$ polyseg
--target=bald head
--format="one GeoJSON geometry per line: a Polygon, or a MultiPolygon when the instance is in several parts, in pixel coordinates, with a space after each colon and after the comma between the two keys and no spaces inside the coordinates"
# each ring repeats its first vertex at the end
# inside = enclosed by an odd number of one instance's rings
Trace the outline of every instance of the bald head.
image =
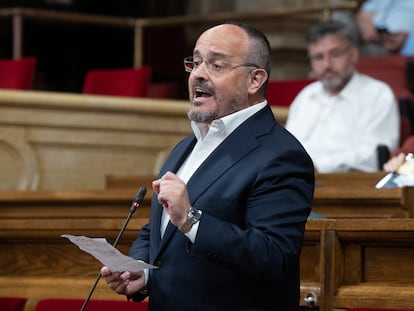
{"type": "Polygon", "coordinates": [[[224,58],[231,62],[238,63],[244,63],[248,57],[249,49],[249,42],[247,34],[238,26],[227,24],[223,24],[209,29],[202,33],[196,43],[194,53],[196,54],[204,49],[208,46],[209,52],[208,58],[215,58],[217,57],[224,58]]]}
{"type": "MultiPolygon", "coordinates": [[[[271,62],[271,50],[269,41],[263,33],[255,28],[245,23],[233,22],[229,22],[208,28],[199,38],[208,40],[217,39],[221,40],[224,46],[231,47],[232,51],[236,51],[235,55],[243,58],[242,60],[244,63],[255,64],[260,68],[264,69],[267,73],[268,77],[270,77],[272,65],[271,62]]],[[[267,80],[263,87],[263,94],[266,94],[267,84],[267,80]]]]}

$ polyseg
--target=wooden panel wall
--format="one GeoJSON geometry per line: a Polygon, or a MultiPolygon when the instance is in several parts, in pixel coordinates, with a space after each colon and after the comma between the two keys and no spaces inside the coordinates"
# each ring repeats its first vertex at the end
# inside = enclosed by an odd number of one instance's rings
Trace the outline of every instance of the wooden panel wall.
{"type": "Polygon", "coordinates": [[[189,134],[191,130],[186,115],[188,104],[178,101],[149,100],[57,93],[35,92],[0,91],[0,168],[2,172],[0,190],[27,189],[35,190],[84,189],[103,189],[105,184],[105,176],[112,173],[123,174],[133,172],[138,175],[156,172],[170,150],[181,138],[189,134]]]}
{"type": "MultiPolygon", "coordinates": [[[[192,133],[187,115],[189,105],[186,101],[125,98],[126,97],[94,96],[62,93],[40,92],[24,92],[0,90],[0,172],[0,190],[59,190],[82,189],[105,189],[106,175],[156,175],[169,152],[178,141],[192,133]]],[[[287,114],[287,108],[273,108],[278,119],[284,124],[287,114]]]]}

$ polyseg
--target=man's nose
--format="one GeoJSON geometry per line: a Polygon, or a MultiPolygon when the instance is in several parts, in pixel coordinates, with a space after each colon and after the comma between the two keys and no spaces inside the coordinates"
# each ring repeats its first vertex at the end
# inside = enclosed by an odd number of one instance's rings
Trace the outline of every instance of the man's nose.
{"type": "Polygon", "coordinates": [[[202,63],[197,67],[192,70],[192,74],[195,75],[196,78],[199,78],[207,76],[209,74],[208,63],[206,61],[202,61],[202,63]]]}
{"type": "Polygon", "coordinates": [[[332,57],[329,55],[325,55],[323,58],[321,63],[322,63],[323,68],[330,68],[332,64],[332,57]]]}

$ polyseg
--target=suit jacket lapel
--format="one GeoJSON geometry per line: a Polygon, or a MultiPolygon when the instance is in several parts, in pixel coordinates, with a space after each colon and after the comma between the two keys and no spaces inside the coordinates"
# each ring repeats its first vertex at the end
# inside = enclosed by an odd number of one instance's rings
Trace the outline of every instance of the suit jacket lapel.
{"type": "MultiPolygon", "coordinates": [[[[159,173],[159,177],[163,176],[167,171],[170,171],[176,173],[182,164],[191,152],[193,149],[197,141],[194,136],[190,136],[185,139],[173,150],[165,163],[159,173]]],[[[154,245],[158,249],[158,253],[160,253],[171,237],[173,233],[177,228],[169,222],[167,226],[166,230],[162,239],[159,232],[152,237],[156,237],[154,245]]],[[[159,205],[157,212],[158,213],[154,213],[154,219],[150,220],[156,224],[160,224],[162,216],[163,208],[159,205]]]]}
{"type": "Polygon", "coordinates": [[[189,137],[185,138],[182,142],[173,149],[171,153],[167,160],[164,164],[159,174],[159,177],[163,176],[167,171],[170,171],[176,173],[193,149],[197,141],[194,135],[189,137]]]}
{"type": "Polygon", "coordinates": [[[230,168],[235,165],[249,153],[260,145],[256,137],[270,132],[275,123],[272,111],[267,107],[255,114],[240,126],[219,146],[214,151],[201,165],[195,172],[189,180],[187,184],[188,191],[190,195],[190,203],[194,204],[198,197],[213,183],[230,168]]]}
{"type": "MultiPolygon", "coordinates": [[[[195,172],[187,183],[188,192],[190,196],[190,203],[194,204],[198,197],[216,180],[229,169],[236,164],[250,152],[260,145],[256,137],[270,132],[276,121],[271,110],[268,106],[251,117],[238,128],[220,145],[216,149],[201,165],[195,172]]],[[[195,136],[193,139],[186,138],[182,145],[174,150],[164,166],[160,174],[161,176],[167,171],[176,172],[193,149],[196,142],[195,136]]],[[[169,222],[160,245],[159,254],[178,228],[169,222]]],[[[161,207],[158,217],[156,221],[160,222],[161,218],[162,208],[161,207]]]]}

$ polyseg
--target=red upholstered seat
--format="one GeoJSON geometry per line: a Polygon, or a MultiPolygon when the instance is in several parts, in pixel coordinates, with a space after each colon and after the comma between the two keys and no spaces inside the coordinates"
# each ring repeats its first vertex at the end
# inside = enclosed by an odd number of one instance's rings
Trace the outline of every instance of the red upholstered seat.
{"type": "Polygon", "coordinates": [[[20,59],[4,59],[0,60],[0,88],[5,89],[10,89],[27,90],[32,89],[35,71],[37,60],[35,57],[25,57],[20,59]]]}
{"type": "Polygon", "coordinates": [[[103,69],[89,70],[86,75],[83,88],[83,94],[108,95],[120,96],[139,97],[146,97],[150,82],[152,69],[148,66],[137,68],[113,69],[103,69]]]}
{"type": "MultiPolygon", "coordinates": [[[[86,306],[85,311],[112,311],[116,310],[125,311],[148,311],[148,301],[139,302],[139,303],[131,301],[130,302],[126,301],[96,300],[90,300],[86,306]]],[[[79,311],[83,305],[84,301],[80,299],[40,299],[33,310],[36,311],[79,311]]]]}
{"type": "Polygon", "coordinates": [[[150,84],[148,89],[147,96],[148,98],[169,99],[175,99],[179,98],[180,94],[179,93],[180,91],[179,84],[178,84],[174,82],[165,82],[163,83],[152,83],[150,84]]]}
{"type": "Polygon", "coordinates": [[[298,93],[307,85],[315,80],[309,79],[297,79],[295,80],[275,80],[269,81],[266,96],[267,100],[270,105],[277,106],[284,106],[288,107],[292,102],[298,93]]]}
{"type": "Polygon", "coordinates": [[[27,299],[26,298],[18,297],[0,297],[0,310],[3,311],[22,311],[24,310],[27,299]]]}
{"type": "MultiPolygon", "coordinates": [[[[401,115],[400,118],[400,146],[402,146],[411,135],[412,137],[411,130],[412,126],[409,118],[403,115],[401,115]]],[[[414,144],[412,143],[411,142],[412,148],[410,152],[414,151],[414,144]]]]}
{"type": "Polygon", "coordinates": [[[397,98],[406,97],[413,97],[408,87],[406,70],[407,62],[410,57],[399,55],[387,55],[385,56],[361,57],[358,62],[356,67],[359,72],[368,75],[385,82],[390,86],[397,98]]]}
{"type": "Polygon", "coordinates": [[[401,153],[414,153],[414,135],[409,135],[404,141],[399,148],[396,149],[391,155],[391,156],[395,156],[401,153]]]}

